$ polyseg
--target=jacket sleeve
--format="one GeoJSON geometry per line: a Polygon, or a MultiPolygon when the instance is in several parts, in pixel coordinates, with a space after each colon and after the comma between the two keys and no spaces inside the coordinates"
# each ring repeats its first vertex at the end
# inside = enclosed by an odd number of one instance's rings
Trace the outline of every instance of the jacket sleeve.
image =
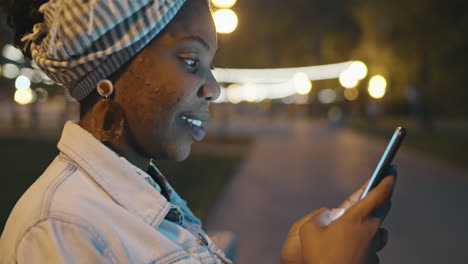
{"type": "Polygon", "coordinates": [[[111,255],[104,239],[99,237],[97,233],[84,226],[78,224],[57,219],[48,219],[40,222],[29,229],[22,238],[17,248],[17,263],[21,264],[24,263],[112,263],[111,255]]]}

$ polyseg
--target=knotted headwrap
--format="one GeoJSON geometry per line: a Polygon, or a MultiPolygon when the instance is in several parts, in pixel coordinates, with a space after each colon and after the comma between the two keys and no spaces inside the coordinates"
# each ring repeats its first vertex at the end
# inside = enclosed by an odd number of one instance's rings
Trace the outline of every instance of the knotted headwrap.
{"type": "Polygon", "coordinates": [[[30,49],[33,60],[52,80],[65,86],[73,97],[80,101],[93,91],[100,80],[106,78],[134,56],[154,38],[172,19],[186,0],[77,0],[51,0],[40,7],[39,12],[44,13],[44,22],[35,24],[32,33],[26,35],[21,39],[26,43],[25,47],[30,49]]]}

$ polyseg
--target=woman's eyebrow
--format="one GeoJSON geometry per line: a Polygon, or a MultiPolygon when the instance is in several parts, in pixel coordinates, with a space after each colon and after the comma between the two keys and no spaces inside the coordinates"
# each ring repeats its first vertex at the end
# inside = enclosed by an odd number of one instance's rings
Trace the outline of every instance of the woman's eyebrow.
{"type": "Polygon", "coordinates": [[[212,50],[211,49],[210,46],[202,37],[195,35],[186,35],[181,38],[182,41],[191,41],[196,42],[200,44],[208,51],[212,50]]]}

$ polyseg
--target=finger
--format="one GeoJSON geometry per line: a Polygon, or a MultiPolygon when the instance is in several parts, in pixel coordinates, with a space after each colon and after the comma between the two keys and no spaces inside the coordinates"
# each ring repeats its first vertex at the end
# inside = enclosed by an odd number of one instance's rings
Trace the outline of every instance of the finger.
{"type": "Polygon", "coordinates": [[[366,187],[369,181],[368,179],[361,187],[347,198],[339,207],[340,208],[342,208],[346,210],[348,209],[360,200],[360,198],[366,187]]]}
{"type": "Polygon", "coordinates": [[[367,256],[367,258],[365,262],[365,264],[379,264],[380,262],[380,260],[377,254],[375,253],[371,253],[371,254],[367,256]]]}
{"type": "Polygon", "coordinates": [[[362,216],[368,216],[375,210],[384,204],[386,200],[390,199],[392,192],[394,184],[394,176],[387,176],[373,189],[370,191],[366,197],[349,209],[349,214],[358,214],[362,216]]]}
{"type": "Polygon", "coordinates": [[[315,210],[311,212],[305,216],[298,220],[294,223],[291,229],[293,230],[297,230],[305,223],[309,221],[310,221],[311,218],[322,210],[330,210],[327,208],[322,208],[315,210]]]}
{"type": "Polygon", "coordinates": [[[378,208],[372,212],[372,216],[375,217],[381,218],[382,220],[383,221],[386,217],[391,209],[392,205],[392,203],[390,199],[388,200],[386,200],[383,205],[378,208]]]}
{"type": "Polygon", "coordinates": [[[339,217],[344,213],[344,209],[340,208],[333,209],[331,210],[327,208],[320,208],[317,213],[313,215],[310,219],[310,221],[314,223],[316,227],[323,228],[327,226],[333,221],[339,217]]]}
{"type": "Polygon", "coordinates": [[[376,239],[377,240],[376,243],[377,244],[376,247],[377,252],[381,250],[385,247],[388,242],[388,232],[386,229],[382,228],[380,228],[377,234],[376,239]]]}
{"type": "Polygon", "coordinates": [[[396,179],[398,174],[398,170],[396,165],[392,164],[388,166],[384,169],[383,173],[384,177],[384,178],[388,176],[393,176],[396,182],[396,179]]]}
{"type": "Polygon", "coordinates": [[[391,164],[385,172],[385,176],[391,175],[394,176],[395,180],[396,180],[398,173],[397,166],[393,164],[391,164]]]}
{"type": "MultiPolygon", "coordinates": [[[[369,181],[368,179],[362,186],[345,200],[339,207],[339,208],[343,208],[346,210],[348,209],[359,201],[362,194],[366,188],[369,181]]],[[[388,169],[384,172],[385,176],[393,175],[396,181],[397,171],[397,166],[392,164],[388,168],[388,169]]]]}

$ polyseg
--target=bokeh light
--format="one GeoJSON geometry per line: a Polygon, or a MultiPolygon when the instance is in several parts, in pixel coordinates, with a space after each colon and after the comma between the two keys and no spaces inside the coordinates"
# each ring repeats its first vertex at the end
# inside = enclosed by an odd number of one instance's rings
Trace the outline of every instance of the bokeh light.
{"type": "Polygon", "coordinates": [[[324,89],[318,92],[318,101],[324,104],[328,104],[334,102],[336,99],[336,92],[332,89],[324,89]]]}
{"type": "Polygon", "coordinates": [[[290,81],[292,76],[297,72],[305,72],[311,81],[333,79],[339,78],[340,74],[351,65],[352,61],[348,61],[332,64],[299,67],[281,68],[265,68],[261,69],[257,68],[253,69],[245,68],[241,69],[231,68],[215,68],[212,72],[216,80],[221,83],[246,83],[250,82],[268,84],[276,84],[290,81]]]}
{"type": "Polygon", "coordinates": [[[23,75],[21,75],[17,77],[15,81],[15,85],[16,89],[22,90],[24,89],[28,89],[30,87],[31,83],[30,79],[27,77],[23,75]]]}
{"type": "Polygon", "coordinates": [[[360,80],[364,79],[367,75],[368,71],[366,64],[360,61],[354,61],[349,67],[349,71],[359,80],[360,80]]]}
{"type": "Polygon", "coordinates": [[[259,98],[258,89],[252,84],[248,84],[244,86],[242,86],[242,98],[248,102],[255,102],[259,100],[259,98]]]}
{"type": "Polygon", "coordinates": [[[231,8],[235,4],[237,0],[211,0],[212,3],[215,7],[220,8],[231,8]]]}
{"type": "Polygon", "coordinates": [[[309,93],[312,89],[312,84],[308,77],[306,73],[302,72],[297,72],[293,77],[293,81],[296,92],[302,95],[305,95],[309,93]]]}
{"type": "Polygon", "coordinates": [[[6,44],[3,48],[2,53],[3,57],[7,58],[9,60],[14,61],[20,63],[24,62],[24,57],[21,51],[13,46],[9,44],[6,44]]]}
{"type": "Polygon", "coordinates": [[[227,102],[228,100],[227,89],[224,87],[220,87],[220,94],[217,99],[212,102],[216,103],[220,103],[227,102]]]}
{"type": "Polygon", "coordinates": [[[43,81],[42,74],[41,75],[41,70],[35,69],[33,71],[33,76],[32,74],[31,81],[34,83],[39,83],[43,81]]]}
{"type": "Polygon", "coordinates": [[[14,64],[8,63],[3,65],[3,69],[2,73],[4,77],[9,79],[13,79],[17,77],[19,73],[19,67],[14,64]]]}
{"type": "Polygon", "coordinates": [[[385,78],[383,76],[379,75],[375,75],[370,79],[368,89],[369,94],[372,98],[379,99],[383,97],[385,95],[387,83],[385,78]]]}
{"type": "Polygon", "coordinates": [[[45,89],[40,87],[40,88],[35,89],[34,91],[36,95],[36,101],[42,103],[47,101],[48,97],[48,93],[45,89]]]}
{"type": "Polygon", "coordinates": [[[344,92],[344,96],[347,100],[352,101],[356,100],[358,98],[359,94],[359,93],[358,89],[354,88],[350,88],[352,89],[345,89],[344,92]]]}
{"type": "Polygon", "coordinates": [[[238,22],[238,18],[235,12],[229,9],[221,9],[217,11],[213,14],[213,18],[216,26],[216,31],[219,33],[227,34],[231,33],[237,28],[238,22]]]}
{"type": "Polygon", "coordinates": [[[25,89],[17,89],[14,95],[14,100],[19,104],[23,104],[21,105],[32,103],[35,101],[36,95],[35,97],[35,92],[30,89],[32,88],[29,88],[25,89]]]}
{"type": "Polygon", "coordinates": [[[343,119],[343,115],[344,115],[343,111],[340,107],[336,106],[332,106],[328,111],[327,115],[329,120],[333,122],[338,122],[343,119]]]}
{"type": "Polygon", "coordinates": [[[24,67],[20,69],[19,74],[20,75],[22,75],[27,77],[31,80],[33,77],[34,73],[34,69],[26,67],[24,67]]]}
{"type": "Polygon", "coordinates": [[[340,84],[345,88],[352,88],[356,86],[358,84],[359,80],[355,74],[349,69],[347,69],[340,74],[339,79],[340,84]]]}
{"type": "Polygon", "coordinates": [[[229,102],[235,104],[240,103],[242,100],[242,92],[240,88],[240,85],[236,84],[232,84],[228,86],[227,91],[227,97],[229,102]]]}
{"type": "Polygon", "coordinates": [[[40,74],[42,78],[42,82],[45,84],[50,85],[54,83],[43,71],[40,71],[40,74]]]}
{"type": "Polygon", "coordinates": [[[295,94],[297,95],[293,95],[293,103],[298,104],[307,104],[309,99],[309,98],[308,94],[295,94]]]}

